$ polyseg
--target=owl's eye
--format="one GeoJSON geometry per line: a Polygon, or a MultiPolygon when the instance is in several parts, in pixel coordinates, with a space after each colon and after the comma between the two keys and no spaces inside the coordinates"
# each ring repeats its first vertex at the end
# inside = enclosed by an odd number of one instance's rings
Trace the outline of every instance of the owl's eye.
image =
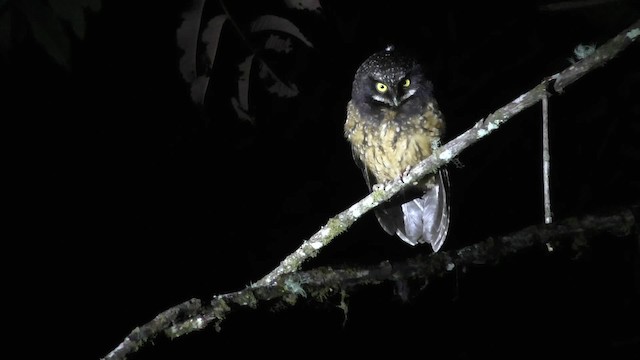
{"type": "Polygon", "coordinates": [[[410,86],[411,84],[411,83],[410,79],[406,78],[408,79],[404,79],[403,83],[402,81],[402,86],[405,87],[405,88],[410,86]]]}
{"type": "Polygon", "coordinates": [[[388,89],[387,85],[386,85],[382,83],[378,82],[377,84],[376,82],[376,90],[381,93],[385,93],[388,89]]]}

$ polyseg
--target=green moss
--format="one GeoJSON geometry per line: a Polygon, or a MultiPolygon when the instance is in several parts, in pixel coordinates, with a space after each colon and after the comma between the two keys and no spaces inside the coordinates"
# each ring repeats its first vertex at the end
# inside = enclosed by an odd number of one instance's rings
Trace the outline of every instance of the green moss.
{"type": "Polygon", "coordinates": [[[244,291],[242,291],[242,294],[236,300],[237,303],[243,306],[247,306],[253,309],[257,308],[257,302],[258,302],[254,295],[252,291],[251,291],[247,289],[244,291]]]}
{"type": "Polygon", "coordinates": [[[223,299],[219,298],[212,300],[211,304],[213,308],[212,309],[212,313],[214,317],[215,318],[219,320],[224,320],[226,313],[228,313],[231,309],[223,299]]]}
{"type": "Polygon", "coordinates": [[[282,296],[282,300],[286,303],[290,305],[295,305],[297,301],[298,297],[297,295],[289,292],[287,292],[282,296]]]}
{"type": "Polygon", "coordinates": [[[636,37],[640,36],[640,30],[639,28],[635,28],[626,33],[626,36],[632,41],[634,41],[636,37]]]}
{"type": "Polygon", "coordinates": [[[317,290],[311,292],[311,296],[317,301],[322,303],[323,302],[334,292],[333,288],[329,287],[321,287],[317,290]]]}
{"type": "Polygon", "coordinates": [[[329,238],[332,238],[340,234],[346,230],[346,227],[343,222],[339,219],[335,217],[333,217],[328,221],[327,226],[329,230],[329,238]]]}
{"type": "Polygon", "coordinates": [[[284,289],[289,292],[297,295],[301,295],[304,297],[308,296],[302,286],[302,283],[293,279],[293,276],[292,276],[285,279],[284,284],[284,289]]]}
{"type": "Polygon", "coordinates": [[[348,309],[349,311],[348,305],[346,300],[348,297],[348,293],[346,293],[343,289],[341,292],[341,301],[339,305],[338,306],[343,312],[344,313],[344,317],[343,326],[345,325],[348,318],[348,309]]]}
{"type": "Polygon", "coordinates": [[[382,189],[377,189],[372,192],[372,196],[374,201],[379,202],[381,202],[385,200],[385,193],[384,189],[380,188],[382,189]]]}
{"type": "Polygon", "coordinates": [[[225,319],[226,315],[231,309],[227,304],[222,298],[217,297],[217,298],[211,301],[212,309],[212,314],[215,319],[214,323],[214,327],[217,333],[221,331],[221,322],[225,319]]]}
{"type": "Polygon", "coordinates": [[[196,318],[188,320],[173,326],[166,330],[165,333],[168,337],[173,339],[192,332],[203,329],[207,324],[200,316],[196,318]]]}

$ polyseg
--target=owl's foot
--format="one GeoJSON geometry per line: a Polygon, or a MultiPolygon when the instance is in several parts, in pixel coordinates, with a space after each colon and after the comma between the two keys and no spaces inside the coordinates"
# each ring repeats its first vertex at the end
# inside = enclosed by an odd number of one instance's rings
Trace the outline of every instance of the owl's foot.
{"type": "Polygon", "coordinates": [[[386,187],[384,183],[373,184],[372,189],[374,191],[382,190],[384,191],[386,187]]]}
{"type": "Polygon", "coordinates": [[[407,167],[403,172],[401,175],[401,180],[403,183],[407,183],[408,181],[408,177],[411,170],[412,169],[411,166],[407,166],[407,167]]]}

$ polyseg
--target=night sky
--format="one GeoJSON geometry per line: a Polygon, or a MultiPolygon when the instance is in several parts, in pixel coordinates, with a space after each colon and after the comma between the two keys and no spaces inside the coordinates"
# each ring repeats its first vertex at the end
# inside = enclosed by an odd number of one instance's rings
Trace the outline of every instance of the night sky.
{"type": "MultiPolygon", "coordinates": [[[[151,1],[117,2],[105,0],[97,12],[86,11],[86,34],[81,40],[66,27],[70,42],[70,59],[62,65],[33,37],[26,16],[11,6],[11,45],[2,58],[4,89],[9,90],[3,120],[22,129],[9,137],[19,139],[8,155],[16,162],[21,201],[14,212],[26,220],[19,240],[31,260],[45,268],[36,277],[54,290],[61,306],[47,321],[52,332],[58,322],[73,323],[82,358],[99,359],[117,346],[132,329],[151,320],[156,314],[186,300],[239,290],[264,276],[331,217],[367,195],[366,185],[353,161],[342,128],[355,70],[365,58],[391,44],[416,54],[426,70],[447,123],[446,141],[567,66],[577,45],[601,45],[640,18],[638,1],[619,1],[564,10],[546,7],[543,1],[518,2],[514,5],[441,1],[420,9],[412,2],[322,1],[322,13],[289,9],[279,2],[227,1],[227,9],[244,36],[229,22],[223,27],[204,107],[194,105],[179,65],[183,52],[175,42],[184,7],[151,1]],[[282,79],[297,85],[298,95],[287,99],[273,94],[255,66],[249,79],[251,121],[239,118],[230,99],[238,95],[238,65],[256,50],[282,79]],[[279,32],[251,33],[249,25],[267,13],[289,19],[314,47],[279,32]],[[281,54],[263,47],[272,34],[291,39],[291,52],[281,54]]],[[[408,303],[395,294],[393,283],[361,288],[350,295],[347,322],[335,296],[322,304],[301,299],[295,307],[275,309],[267,303],[257,309],[231,313],[218,334],[212,327],[171,342],[162,338],[129,358],[134,359],[209,359],[224,351],[248,355],[296,357],[310,354],[409,355],[472,359],[490,356],[520,358],[556,355],[575,358],[587,355],[626,360],[629,350],[640,350],[640,259],[637,228],[630,236],[596,238],[586,256],[577,257],[571,251],[549,254],[539,247],[501,262],[457,270],[422,289],[414,285],[408,303]]],[[[617,57],[550,99],[551,193],[555,220],[640,203],[640,46],[633,44],[617,57]]],[[[536,104],[461,154],[456,164],[450,163],[452,227],[442,251],[452,250],[544,222],[541,165],[541,110],[536,104]]],[[[368,213],[305,266],[365,266],[431,252],[428,246],[411,247],[382,231],[374,216],[368,213]]],[[[217,1],[207,1],[203,23],[223,12],[217,1]]]]}

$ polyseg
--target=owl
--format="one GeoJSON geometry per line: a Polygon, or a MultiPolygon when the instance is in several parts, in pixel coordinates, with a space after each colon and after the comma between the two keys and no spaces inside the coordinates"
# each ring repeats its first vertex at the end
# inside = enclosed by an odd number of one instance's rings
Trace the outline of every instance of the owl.
{"type": "MultiPolygon", "coordinates": [[[[351,146],[353,158],[363,174],[369,190],[401,176],[422,160],[428,157],[438,145],[445,129],[443,117],[434,98],[432,83],[426,79],[421,65],[413,58],[399,52],[391,46],[370,56],[358,67],[353,81],[351,99],[348,103],[344,134],[351,146]]],[[[450,184],[446,169],[441,169],[413,184],[390,200],[373,210],[381,226],[388,234],[397,236],[410,245],[429,243],[435,253],[441,248],[447,235],[450,219],[450,210],[448,196],[450,184]]]]}

